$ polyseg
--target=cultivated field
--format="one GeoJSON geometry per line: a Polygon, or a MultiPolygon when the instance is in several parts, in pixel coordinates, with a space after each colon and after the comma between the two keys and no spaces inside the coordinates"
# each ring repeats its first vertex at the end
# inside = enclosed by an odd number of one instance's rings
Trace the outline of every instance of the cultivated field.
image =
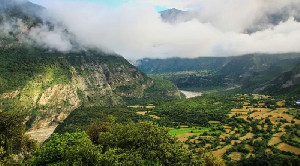
{"type": "Polygon", "coordinates": [[[300,110],[291,106],[287,106],[285,100],[280,100],[278,101],[270,96],[256,94],[254,95],[239,95],[235,97],[232,102],[241,103],[241,107],[232,109],[228,115],[229,117],[228,123],[222,123],[218,121],[210,121],[208,127],[197,126],[185,128],[178,128],[170,130],[170,134],[178,137],[180,141],[184,142],[188,148],[196,152],[197,152],[197,149],[203,147],[212,152],[213,155],[222,157],[227,160],[236,161],[255,155],[260,151],[267,153],[290,153],[293,155],[300,155],[300,124],[299,115],[300,110]]]}

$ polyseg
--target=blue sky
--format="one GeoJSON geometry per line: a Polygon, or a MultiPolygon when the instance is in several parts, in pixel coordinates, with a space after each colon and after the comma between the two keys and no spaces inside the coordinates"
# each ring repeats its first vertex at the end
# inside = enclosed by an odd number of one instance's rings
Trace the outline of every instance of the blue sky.
{"type": "Polygon", "coordinates": [[[107,6],[113,7],[117,7],[127,3],[131,0],[89,0],[87,1],[94,2],[95,2],[103,4],[107,6]]]}
{"type": "MultiPolygon", "coordinates": [[[[88,0],[88,1],[101,3],[107,6],[113,7],[117,7],[125,4],[130,2],[132,0],[88,0]]],[[[158,11],[162,11],[168,9],[164,6],[152,6],[158,11]]]]}
{"type": "MultiPolygon", "coordinates": [[[[95,3],[99,3],[109,7],[116,7],[121,6],[125,4],[134,1],[132,0],[81,0],[84,1],[95,3]]],[[[168,8],[164,6],[152,6],[158,11],[160,11],[167,10],[168,8]]],[[[44,4],[45,0],[30,0],[34,3],[36,3],[42,5],[44,4]]],[[[75,0],[64,0],[67,1],[77,1],[75,0]]]]}

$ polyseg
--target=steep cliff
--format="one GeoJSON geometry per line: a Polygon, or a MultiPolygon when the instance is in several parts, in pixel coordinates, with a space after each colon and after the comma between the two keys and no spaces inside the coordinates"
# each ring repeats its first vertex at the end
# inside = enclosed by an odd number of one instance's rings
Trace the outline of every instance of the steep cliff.
{"type": "Polygon", "coordinates": [[[26,116],[26,125],[29,132],[39,133],[39,137],[47,138],[53,131],[57,125],[67,118],[72,111],[79,107],[105,107],[122,106],[155,100],[181,97],[177,88],[174,84],[165,83],[160,81],[156,82],[141,72],[121,56],[111,53],[106,53],[80,45],[76,42],[76,38],[62,25],[58,23],[54,23],[46,19],[41,17],[40,13],[45,9],[26,0],[0,0],[1,4],[0,11],[0,111],[7,112],[17,112],[26,116]],[[55,42],[58,34],[58,40],[67,40],[71,47],[66,51],[57,51],[59,46],[60,42],[55,42]],[[50,39],[55,46],[51,48],[51,45],[41,42],[40,38],[44,38],[43,33],[50,34],[50,39]],[[60,29],[61,33],[54,33],[56,29],[60,29]]]}
{"type": "Polygon", "coordinates": [[[27,116],[26,123],[28,129],[33,130],[56,126],[66,118],[72,111],[80,106],[88,107],[95,106],[102,106],[107,107],[124,105],[138,103],[142,101],[159,99],[159,97],[168,98],[174,98],[179,97],[178,89],[174,86],[166,87],[158,87],[154,81],[141,72],[122,57],[114,54],[108,54],[97,51],[83,51],[64,53],[43,49],[24,44],[10,44],[13,42],[7,42],[8,39],[2,38],[2,44],[0,48],[0,111],[11,111],[23,113],[27,116]]]}

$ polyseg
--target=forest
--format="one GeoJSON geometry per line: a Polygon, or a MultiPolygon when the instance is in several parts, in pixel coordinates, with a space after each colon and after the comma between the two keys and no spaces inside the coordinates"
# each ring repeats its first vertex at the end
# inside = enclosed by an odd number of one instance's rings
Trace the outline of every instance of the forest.
{"type": "Polygon", "coordinates": [[[205,96],[188,99],[178,99],[167,101],[155,101],[150,104],[124,107],[81,107],[72,112],[67,119],[60,124],[50,138],[40,145],[25,134],[24,115],[0,112],[0,119],[1,129],[0,160],[2,164],[55,165],[99,165],[201,165],[293,165],[299,164],[300,117],[299,106],[293,102],[296,97],[286,96],[271,97],[266,95],[252,94],[241,94],[230,96],[205,96]]]}
{"type": "Polygon", "coordinates": [[[224,165],[223,161],[211,155],[205,154],[195,154],[184,147],[182,143],[168,133],[168,128],[164,127],[160,127],[148,121],[138,122],[131,122],[117,123],[115,117],[110,116],[101,123],[94,122],[87,126],[86,130],[60,134],[55,133],[45,142],[39,147],[36,142],[24,134],[25,128],[23,124],[23,119],[21,116],[9,113],[0,113],[0,122],[1,126],[0,135],[1,140],[0,145],[0,165],[91,165],[171,165],[209,165],[211,164],[224,165]]]}

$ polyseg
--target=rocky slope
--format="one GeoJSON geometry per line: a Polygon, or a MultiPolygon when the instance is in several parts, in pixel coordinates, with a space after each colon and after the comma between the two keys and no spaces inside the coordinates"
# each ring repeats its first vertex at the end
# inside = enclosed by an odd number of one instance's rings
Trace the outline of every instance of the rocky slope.
{"type": "MultiPolygon", "coordinates": [[[[70,112],[82,105],[86,107],[95,106],[103,106],[107,107],[127,104],[129,99],[138,102],[145,98],[155,99],[155,89],[153,80],[149,78],[128,62],[122,57],[115,55],[110,55],[93,51],[76,52],[70,53],[49,52],[37,48],[33,49],[30,47],[6,47],[4,46],[0,48],[0,57],[1,61],[0,66],[0,109],[3,111],[18,111],[26,114],[27,118],[27,125],[30,130],[55,126],[66,118],[70,112]]],[[[164,97],[180,97],[177,88],[173,89],[164,89],[169,95],[164,97]]]]}
{"type": "MultiPolygon", "coordinates": [[[[57,125],[67,118],[72,111],[79,107],[91,107],[95,106],[102,107],[122,106],[130,104],[136,104],[150,100],[154,100],[164,98],[179,98],[180,94],[176,86],[172,85],[167,87],[162,86],[163,82],[156,82],[145,75],[121,56],[79,46],[74,39],[71,42],[73,47],[72,51],[62,52],[50,49],[28,37],[31,29],[35,27],[46,26],[49,33],[53,28],[54,24],[47,22],[37,16],[35,13],[44,9],[25,0],[0,0],[0,2],[4,5],[0,7],[0,26],[4,28],[0,32],[0,111],[7,112],[16,112],[22,114],[26,117],[26,125],[30,134],[42,135],[44,139],[51,134],[57,125]],[[10,27],[6,24],[12,24],[10,27]],[[160,95],[156,94],[160,91],[160,95]]],[[[66,29],[64,32],[66,36],[72,36],[66,29]]]]}

